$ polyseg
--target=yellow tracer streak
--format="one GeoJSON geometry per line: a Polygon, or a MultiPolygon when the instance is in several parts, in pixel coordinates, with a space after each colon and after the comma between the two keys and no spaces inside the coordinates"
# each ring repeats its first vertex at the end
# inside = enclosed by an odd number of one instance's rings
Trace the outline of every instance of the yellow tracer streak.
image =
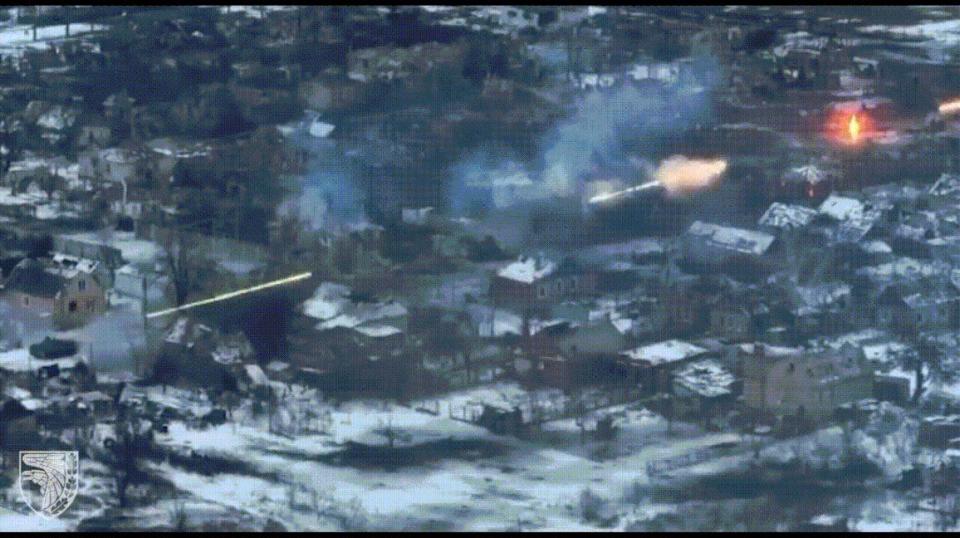
{"type": "Polygon", "coordinates": [[[145,318],[154,318],[170,314],[175,312],[192,308],[236,297],[265,289],[290,283],[306,279],[312,276],[312,272],[306,272],[281,279],[257,285],[252,287],[223,294],[210,298],[190,303],[177,307],[158,311],[147,314],[145,318]]]}

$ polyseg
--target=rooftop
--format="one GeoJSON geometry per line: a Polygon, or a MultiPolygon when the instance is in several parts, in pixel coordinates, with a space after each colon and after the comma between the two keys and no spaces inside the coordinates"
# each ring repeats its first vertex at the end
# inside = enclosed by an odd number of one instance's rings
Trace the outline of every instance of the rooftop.
{"type": "Polygon", "coordinates": [[[747,254],[761,255],[769,249],[775,238],[771,235],[766,233],[708,223],[700,221],[695,221],[688,230],[688,234],[699,238],[714,246],[747,254]]]}
{"type": "Polygon", "coordinates": [[[801,228],[809,224],[813,220],[817,213],[815,210],[799,205],[789,204],[774,202],[761,217],[757,224],[761,225],[790,230],[801,228]]]}
{"type": "Polygon", "coordinates": [[[735,380],[734,375],[716,361],[711,359],[707,359],[689,364],[675,374],[675,383],[696,394],[706,397],[716,397],[731,393],[731,386],[735,380]]]}
{"type": "Polygon", "coordinates": [[[517,261],[513,262],[502,268],[496,273],[499,277],[524,283],[530,284],[551,275],[556,270],[557,266],[555,262],[536,257],[520,257],[517,261]]]}
{"type": "Polygon", "coordinates": [[[706,349],[690,343],[678,340],[669,340],[661,342],[638,347],[620,354],[633,361],[644,362],[654,366],[680,361],[689,358],[705,353],[706,349]]]}
{"type": "Polygon", "coordinates": [[[836,195],[831,195],[819,206],[819,212],[840,221],[843,221],[860,216],[864,213],[865,207],[861,201],[853,198],[836,195]]]}

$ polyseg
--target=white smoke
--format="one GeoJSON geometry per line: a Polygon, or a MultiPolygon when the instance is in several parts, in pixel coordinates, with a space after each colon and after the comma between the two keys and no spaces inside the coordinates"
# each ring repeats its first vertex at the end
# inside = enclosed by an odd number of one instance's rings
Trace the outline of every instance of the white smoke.
{"type": "MultiPolygon", "coordinates": [[[[455,177],[451,205],[454,210],[467,205],[460,197],[466,192],[473,191],[483,180],[491,191],[497,190],[497,182],[505,182],[519,168],[534,180],[534,187],[522,188],[524,195],[511,197],[509,203],[515,203],[528,199],[570,196],[588,190],[599,193],[599,185],[587,186],[582,182],[590,176],[598,162],[615,164],[628,169],[632,167],[638,177],[653,178],[656,171],[650,162],[635,155],[655,153],[669,137],[700,124],[708,123],[713,117],[712,94],[719,81],[719,64],[714,58],[703,56],[689,61],[689,77],[682,77],[676,84],[653,88],[640,88],[628,84],[612,90],[592,91],[581,96],[575,104],[570,117],[561,123],[545,138],[541,170],[532,171],[509,159],[491,157],[488,152],[471,156],[452,169],[455,177]],[[473,189],[465,189],[463,185],[473,185],[473,189]]],[[[618,178],[629,184],[637,178],[618,178]]]]}

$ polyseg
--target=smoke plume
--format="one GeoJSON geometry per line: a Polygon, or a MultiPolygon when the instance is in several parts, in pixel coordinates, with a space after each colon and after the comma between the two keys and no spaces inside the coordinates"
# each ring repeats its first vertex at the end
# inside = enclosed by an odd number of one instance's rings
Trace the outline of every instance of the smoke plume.
{"type": "MultiPolygon", "coordinates": [[[[656,158],[667,149],[671,138],[697,126],[709,124],[714,116],[712,94],[720,80],[719,64],[713,57],[703,56],[686,60],[676,80],[663,84],[647,81],[641,88],[628,81],[617,89],[590,91],[580,96],[573,106],[569,118],[558,125],[543,139],[542,145],[545,149],[538,165],[520,164],[507,157],[497,160],[486,154],[481,158],[472,156],[453,169],[454,177],[452,208],[463,207],[468,204],[456,198],[467,190],[474,191],[483,183],[493,194],[502,191],[509,195],[492,196],[513,204],[524,200],[595,194],[602,191],[601,185],[587,186],[591,175],[598,167],[620,170],[625,174],[650,177],[645,171],[651,168],[644,159],[656,158]],[[533,178],[529,185],[509,179],[507,175],[533,178]],[[469,184],[473,189],[457,188],[469,184]]],[[[621,177],[625,184],[635,183],[636,177],[621,177]]]]}

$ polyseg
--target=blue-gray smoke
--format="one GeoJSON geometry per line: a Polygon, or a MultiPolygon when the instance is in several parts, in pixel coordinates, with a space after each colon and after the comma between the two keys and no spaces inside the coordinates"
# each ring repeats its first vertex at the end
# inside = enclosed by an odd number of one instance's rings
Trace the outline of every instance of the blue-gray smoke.
{"type": "Polygon", "coordinates": [[[624,83],[607,89],[587,90],[576,100],[567,119],[559,123],[543,140],[544,150],[540,164],[523,166],[508,156],[497,157],[489,151],[470,156],[454,167],[450,207],[456,210],[485,203],[490,207],[500,207],[498,200],[514,203],[531,198],[546,198],[575,195],[582,192],[583,182],[595,168],[612,169],[645,168],[636,164],[638,160],[663,157],[657,153],[672,137],[697,126],[710,124],[716,116],[713,94],[720,81],[720,66],[714,57],[702,56],[678,61],[676,77],[662,83],[650,80],[635,85],[627,76],[624,83]],[[524,186],[522,178],[531,178],[533,185],[524,186]]]}
{"type": "Polygon", "coordinates": [[[278,210],[279,215],[296,217],[310,230],[332,230],[344,226],[359,225],[367,222],[363,204],[363,196],[356,181],[357,173],[353,165],[345,156],[341,147],[332,138],[312,136],[310,126],[317,117],[316,113],[308,113],[305,120],[295,126],[289,136],[289,141],[308,153],[307,171],[301,179],[299,192],[287,199],[278,210]]]}

